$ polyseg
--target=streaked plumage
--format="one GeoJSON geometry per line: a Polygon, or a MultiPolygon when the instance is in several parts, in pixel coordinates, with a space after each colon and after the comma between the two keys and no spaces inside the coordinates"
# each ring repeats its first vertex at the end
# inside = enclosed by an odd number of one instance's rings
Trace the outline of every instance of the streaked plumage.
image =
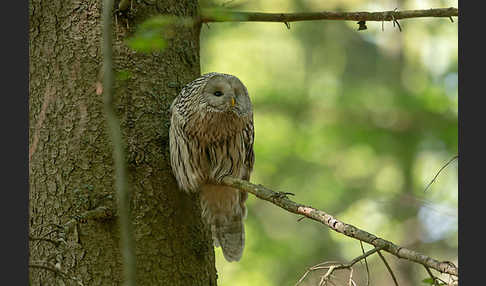
{"type": "Polygon", "coordinates": [[[187,84],[173,102],[171,108],[170,146],[171,166],[180,188],[187,192],[199,192],[201,203],[203,220],[211,227],[215,246],[221,246],[226,260],[231,261],[238,261],[241,257],[244,246],[245,238],[243,219],[246,215],[245,201],[248,193],[218,184],[226,175],[249,180],[254,162],[253,142],[254,138],[253,117],[252,105],[246,88],[237,77],[231,75],[218,73],[208,73],[187,84]]]}

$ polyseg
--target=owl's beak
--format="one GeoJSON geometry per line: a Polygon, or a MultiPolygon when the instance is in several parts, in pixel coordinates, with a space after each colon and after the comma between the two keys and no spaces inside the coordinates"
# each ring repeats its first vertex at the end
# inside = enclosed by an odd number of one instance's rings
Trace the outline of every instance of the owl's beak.
{"type": "Polygon", "coordinates": [[[242,117],[248,115],[249,111],[247,107],[246,106],[246,99],[242,97],[236,97],[233,95],[231,95],[231,97],[230,101],[231,105],[230,110],[236,114],[237,116],[242,117]]]}

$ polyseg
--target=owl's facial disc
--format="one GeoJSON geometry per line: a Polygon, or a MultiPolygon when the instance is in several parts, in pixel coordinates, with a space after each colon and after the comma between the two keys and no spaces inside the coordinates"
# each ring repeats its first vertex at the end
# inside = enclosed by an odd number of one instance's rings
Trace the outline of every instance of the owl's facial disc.
{"type": "Polygon", "coordinates": [[[219,76],[215,76],[208,82],[203,91],[204,99],[214,112],[232,112],[241,117],[247,115],[247,111],[248,109],[247,104],[249,101],[246,91],[239,80],[231,78],[229,79],[219,76]]]}

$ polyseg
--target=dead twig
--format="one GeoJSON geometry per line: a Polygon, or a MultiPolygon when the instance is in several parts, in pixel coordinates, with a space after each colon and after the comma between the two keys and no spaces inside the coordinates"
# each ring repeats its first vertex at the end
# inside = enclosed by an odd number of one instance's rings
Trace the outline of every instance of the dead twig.
{"type": "Polygon", "coordinates": [[[424,266],[424,267],[433,281],[433,285],[439,286],[439,283],[436,281],[439,281],[444,284],[449,284],[447,283],[443,280],[435,276],[427,266],[424,266]]]}
{"type": "Polygon", "coordinates": [[[455,155],[444,165],[440,168],[434,177],[428,184],[424,190],[424,192],[426,192],[430,186],[434,183],[439,175],[442,171],[444,169],[453,161],[459,157],[459,155],[455,155]]]}
{"type": "MultiPolygon", "coordinates": [[[[369,286],[370,278],[370,274],[368,265],[366,257],[364,259],[366,268],[367,276],[367,281],[366,286],[369,286]]],[[[365,253],[362,241],[360,241],[360,244],[363,255],[365,253]]]]}
{"type": "Polygon", "coordinates": [[[393,280],[395,285],[398,286],[399,286],[399,285],[395,276],[391,268],[388,263],[384,257],[381,253],[382,252],[378,251],[378,254],[382,260],[391,276],[393,280]]]}
{"type": "Polygon", "coordinates": [[[352,279],[352,266],[363,259],[375,253],[384,248],[383,246],[381,247],[377,247],[373,249],[368,251],[357,257],[348,263],[326,262],[321,263],[313,266],[308,269],[295,285],[296,286],[300,284],[307,276],[311,271],[326,269],[328,269],[325,275],[322,276],[319,285],[325,285],[326,282],[330,282],[330,277],[335,270],[345,269],[349,269],[351,272],[349,280],[354,282],[348,282],[351,284],[355,282],[352,279]]]}

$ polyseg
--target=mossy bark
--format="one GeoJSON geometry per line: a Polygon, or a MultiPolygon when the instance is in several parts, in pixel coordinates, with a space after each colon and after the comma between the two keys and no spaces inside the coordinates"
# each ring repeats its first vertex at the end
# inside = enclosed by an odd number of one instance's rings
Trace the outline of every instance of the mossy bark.
{"type": "MultiPolygon", "coordinates": [[[[57,239],[64,236],[67,244],[56,245],[46,241],[30,241],[30,263],[60,263],[61,270],[79,278],[86,285],[121,285],[123,278],[116,211],[113,217],[102,220],[85,220],[68,233],[59,232],[51,223],[60,225],[85,211],[104,205],[113,208],[114,186],[112,151],[111,143],[107,134],[102,97],[97,91],[102,60],[101,47],[101,1],[30,0],[29,5],[30,27],[29,137],[30,233],[32,237],[41,237],[53,230],[46,238],[57,239]]],[[[134,6],[128,17],[120,16],[114,22],[114,58],[115,72],[123,71],[128,77],[117,81],[115,88],[116,106],[122,125],[129,175],[136,248],[138,285],[216,285],[216,272],[214,264],[214,252],[209,231],[202,223],[197,198],[189,196],[178,190],[170,168],[168,143],[169,107],[176,95],[179,87],[200,75],[199,54],[199,27],[176,27],[168,36],[167,46],[164,51],[144,54],[129,49],[124,42],[134,31],[136,26],[153,15],[165,14],[193,17],[198,13],[197,1],[158,0],[154,1],[133,1],[134,6]]],[[[57,285],[61,280],[67,285],[75,285],[74,281],[63,278],[51,271],[37,268],[30,268],[31,285],[57,285]]]]}

